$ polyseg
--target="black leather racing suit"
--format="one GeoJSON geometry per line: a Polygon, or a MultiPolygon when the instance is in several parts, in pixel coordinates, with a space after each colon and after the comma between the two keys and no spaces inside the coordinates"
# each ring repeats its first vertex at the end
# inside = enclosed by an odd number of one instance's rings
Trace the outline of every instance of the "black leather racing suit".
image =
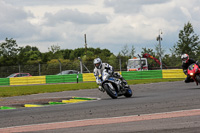
{"type": "Polygon", "coordinates": [[[185,74],[186,75],[188,76],[185,78],[185,83],[193,82],[193,78],[192,80],[191,77],[188,75],[187,74],[187,70],[190,65],[194,63],[195,63],[197,62],[192,59],[190,59],[186,62],[188,63],[183,63],[182,66],[183,71],[185,74]]]}

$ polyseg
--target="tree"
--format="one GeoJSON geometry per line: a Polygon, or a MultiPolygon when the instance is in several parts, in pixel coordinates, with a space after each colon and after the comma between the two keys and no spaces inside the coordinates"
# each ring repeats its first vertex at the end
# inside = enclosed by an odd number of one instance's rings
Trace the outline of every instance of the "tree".
{"type": "Polygon", "coordinates": [[[135,48],[133,44],[132,47],[132,48],[130,52],[130,57],[133,58],[135,54],[136,50],[135,52],[135,48]]]}
{"type": "Polygon", "coordinates": [[[19,51],[19,48],[16,42],[16,40],[11,39],[13,38],[9,39],[7,38],[6,37],[5,42],[1,43],[0,46],[0,55],[6,57],[16,57],[19,51]]]}
{"type": "Polygon", "coordinates": [[[64,59],[62,51],[60,50],[60,46],[56,45],[52,45],[49,49],[48,47],[49,53],[52,53],[53,56],[51,57],[54,59],[64,59]]]}
{"type": "Polygon", "coordinates": [[[18,63],[21,64],[33,64],[37,63],[41,61],[42,55],[38,48],[34,46],[32,47],[28,45],[24,47],[20,47],[19,53],[17,57],[18,59],[18,63]]]}
{"type": "Polygon", "coordinates": [[[117,57],[113,54],[109,57],[108,63],[113,66],[114,70],[118,69],[119,71],[118,67],[119,69],[119,63],[117,62],[119,62],[117,57]]]}
{"type": "Polygon", "coordinates": [[[66,59],[70,59],[70,55],[73,50],[69,49],[63,49],[65,50],[60,50],[65,60],[66,59]]]}
{"type": "Polygon", "coordinates": [[[1,61],[0,63],[3,65],[12,65],[17,64],[17,55],[19,52],[19,48],[16,42],[16,40],[6,38],[5,41],[6,42],[1,43],[0,46],[0,61],[1,61]]]}
{"type": "Polygon", "coordinates": [[[195,58],[196,56],[200,51],[200,45],[199,36],[194,33],[194,30],[192,25],[189,21],[186,25],[185,23],[183,30],[180,30],[179,35],[179,39],[177,43],[173,46],[174,50],[175,53],[179,56],[185,53],[187,53],[191,57],[195,58]]]}
{"type": "Polygon", "coordinates": [[[69,59],[72,60],[77,59],[77,58],[85,55],[85,48],[78,48],[74,50],[70,53],[69,59]]]}
{"type": "Polygon", "coordinates": [[[47,49],[54,54],[55,53],[58,51],[60,51],[60,46],[56,45],[53,45],[49,48],[47,49]]]}
{"type": "Polygon", "coordinates": [[[38,48],[34,46],[33,47],[28,45],[24,47],[20,47],[18,57],[17,55],[18,60],[18,63],[21,64],[31,64],[29,63],[33,64],[37,62],[40,62],[42,57],[42,55],[38,48]]]}
{"type": "MultiPolygon", "coordinates": [[[[154,50],[150,48],[146,49],[148,48],[142,48],[143,51],[141,51],[141,55],[145,55],[143,54],[147,53],[154,57],[158,59],[159,56],[156,56],[154,51],[152,51],[154,50]]],[[[152,69],[154,67],[159,67],[159,64],[157,63],[152,59],[149,59],[148,57],[147,62],[148,60],[148,65],[149,69],[152,69]]]]}
{"type": "Polygon", "coordinates": [[[102,60],[108,60],[108,57],[110,57],[112,53],[111,54],[110,50],[106,49],[102,49],[100,53],[98,54],[101,59],[102,57],[102,60]]]}
{"type": "Polygon", "coordinates": [[[155,47],[156,55],[160,57],[160,54],[162,58],[163,57],[165,52],[165,51],[161,46],[161,53],[160,51],[160,47],[159,44],[155,45],[155,47]]]}
{"type": "Polygon", "coordinates": [[[42,63],[46,63],[52,59],[53,55],[53,53],[51,52],[44,52],[46,53],[42,53],[42,57],[41,60],[42,58],[42,63]]]}
{"type": "Polygon", "coordinates": [[[124,45],[123,49],[121,51],[122,56],[128,56],[129,51],[127,43],[126,45],[124,45]]]}
{"type": "Polygon", "coordinates": [[[149,55],[155,56],[155,51],[154,53],[153,49],[149,48],[148,49],[146,48],[142,48],[143,51],[141,51],[141,55],[144,55],[146,53],[151,54],[149,55]]]}
{"type": "Polygon", "coordinates": [[[166,65],[168,69],[176,67],[176,68],[180,68],[182,63],[181,60],[182,59],[178,56],[175,56],[175,54],[168,54],[164,55],[164,57],[162,59],[163,65],[166,65]]]}

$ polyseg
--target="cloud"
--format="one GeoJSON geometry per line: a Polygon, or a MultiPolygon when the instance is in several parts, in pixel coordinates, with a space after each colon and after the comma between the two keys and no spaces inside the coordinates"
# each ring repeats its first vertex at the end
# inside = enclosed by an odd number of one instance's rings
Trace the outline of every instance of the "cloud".
{"type": "Polygon", "coordinates": [[[160,4],[168,2],[170,0],[161,1],[163,0],[105,0],[104,4],[105,4],[106,7],[113,7],[115,12],[118,13],[134,14],[139,12],[142,6],[147,5],[160,4]]]}
{"type": "Polygon", "coordinates": [[[77,24],[98,24],[107,23],[108,21],[106,17],[106,15],[96,12],[92,14],[84,13],[81,12],[76,9],[77,10],[64,9],[66,10],[62,10],[54,14],[50,13],[46,13],[44,17],[44,18],[46,21],[45,25],[46,24],[51,25],[59,24],[60,23],[69,22],[77,24]]]}
{"type": "Polygon", "coordinates": [[[12,38],[25,37],[29,37],[38,30],[26,20],[29,18],[34,16],[33,15],[33,14],[25,12],[21,9],[11,5],[7,4],[3,1],[0,1],[0,32],[1,30],[0,34],[1,40],[7,38],[5,37],[12,38]]]}
{"type": "Polygon", "coordinates": [[[142,47],[154,48],[157,43],[156,39],[161,28],[163,32],[162,36],[163,38],[162,45],[167,49],[173,46],[178,39],[178,34],[181,29],[183,29],[184,24],[189,21],[194,25],[194,30],[198,35],[200,32],[200,23],[199,25],[200,17],[199,18],[200,10],[200,1],[196,0],[167,0],[163,1],[159,0],[100,0],[96,1],[92,0],[47,0],[43,1],[39,0],[0,0],[0,40],[3,40],[7,37],[16,39],[19,45],[33,45],[39,47],[42,52],[47,50],[52,45],[59,45],[63,49],[69,48],[72,49],[82,47],[84,47],[84,34],[87,34],[88,47],[94,47],[107,48],[114,53],[118,53],[126,43],[131,48],[133,44],[138,52],[142,50],[142,47]]]}
{"type": "Polygon", "coordinates": [[[42,6],[46,5],[51,6],[64,5],[62,4],[69,5],[77,5],[77,3],[80,5],[88,4],[92,3],[91,0],[55,0],[57,1],[53,0],[6,0],[7,3],[17,6],[33,6],[44,5],[42,6]]]}

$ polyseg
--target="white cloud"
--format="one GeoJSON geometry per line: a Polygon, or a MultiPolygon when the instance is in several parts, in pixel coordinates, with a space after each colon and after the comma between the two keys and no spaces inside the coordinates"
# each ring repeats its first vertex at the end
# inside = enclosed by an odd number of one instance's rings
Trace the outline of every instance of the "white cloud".
{"type": "Polygon", "coordinates": [[[88,24],[98,24],[96,25],[103,23],[107,23],[107,20],[105,15],[103,14],[99,14],[101,13],[96,12],[92,14],[82,13],[81,12],[77,10],[73,10],[65,9],[66,10],[62,10],[54,14],[50,13],[46,13],[44,17],[47,23],[44,24],[53,25],[61,23],[69,22],[77,24],[83,24],[81,25],[88,24]]]}
{"type": "Polygon", "coordinates": [[[163,0],[165,1],[159,0],[105,0],[105,2],[104,2],[107,7],[111,7],[114,8],[115,13],[124,14],[136,14],[140,12],[142,6],[147,5],[151,5],[149,6],[156,4],[160,4],[168,2],[170,0],[163,0]]]}
{"type": "Polygon", "coordinates": [[[180,7],[181,10],[185,16],[189,19],[191,19],[191,15],[187,8],[183,7],[180,7]]]}
{"type": "Polygon", "coordinates": [[[21,9],[8,4],[3,1],[0,1],[0,32],[0,40],[2,40],[6,38],[6,37],[11,38],[19,38],[30,37],[35,33],[37,32],[37,28],[36,28],[27,21],[27,18],[32,17],[34,15],[29,12],[23,12],[25,11],[21,9]]]}
{"type": "Polygon", "coordinates": [[[88,47],[95,47],[107,48],[115,54],[121,51],[122,47],[127,44],[130,46],[134,45],[138,53],[141,51],[142,47],[154,48],[157,43],[156,39],[159,29],[162,29],[163,33],[163,40],[162,45],[168,49],[174,45],[178,39],[178,33],[189,20],[192,24],[196,34],[200,34],[200,18],[198,17],[200,13],[200,1],[196,0],[167,0],[163,1],[159,0],[100,0],[96,1],[92,0],[47,0],[43,1],[39,0],[30,1],[24,0],[0,0],[0,40],[3,41],[7,37],[16,39],[19,45],[33,45],[38,47],[43,52],[47,51],[50,46],[55,44],[61,46],[62,49],[70,48],[71,49],[82,47],[84,47],[84,34],[87,34],[88,47]]]}

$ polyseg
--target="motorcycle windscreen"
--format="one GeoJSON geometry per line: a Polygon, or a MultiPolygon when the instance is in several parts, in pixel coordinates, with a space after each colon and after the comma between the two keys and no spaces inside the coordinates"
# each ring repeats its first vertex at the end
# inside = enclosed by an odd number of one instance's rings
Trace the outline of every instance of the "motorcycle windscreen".
{"type": "Polygon", "coordinates": [[[191,64],[188,68],[189,70],[193,70],[194,69],[194,65],[196,64],[191,64]]]}

